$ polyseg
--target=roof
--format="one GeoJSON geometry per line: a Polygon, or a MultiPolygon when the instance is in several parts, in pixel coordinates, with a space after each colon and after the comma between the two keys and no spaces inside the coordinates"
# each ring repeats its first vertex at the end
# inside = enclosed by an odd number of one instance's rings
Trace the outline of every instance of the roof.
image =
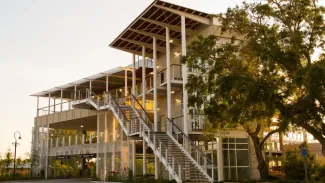
{"type": "MultiPolygon", "coordinates": [[[[116,67],[118,68],[111,69],[94,75],[81,79],[59,86],[49,89],[36,93],[35,93],[30,96],[47,97],[50,92],[51,94],[51,96],[54,97],[58,94],[58,98],[61,94],[61,90],[70,90],[71,92],[74,91],[74,87],[77,86],[82,86],[86,84],[89,86],[87,83],[89,83],[89,81],[98,80],[102,79],[103,77],[106,81],[106,76],[116,74],[120,75],[124,77],[124,70],[127,68],[121,67],[116,67]]],[[[122,80],[123,84],[124,84],[124,79],[122,80]]],[[[67,97],[63,97],[65,98],[69,98],[69,96],[67,97]]],[[[80,87],[77,89],[81,89],[80,87]]],[[[104,86],[105,88],[105,83],[104,86]]]]}
{"type": "MultiPolygon", "coordinates": [[[[130,70],[132,66],[133,65],[129,65],[125,67],[117,67],[97,74],[87,77],[59,86],[49,89],[36,93],[35,93],[30,96],[44,97],[48,97],[50,93],[52,98],[60,98],[61,96],[61,90],[63,90],[63,98],[68,99],[72,99],[72,97],[71,93],[74,92],[75,86],[77,86],[77,90],[81,90],[89,88],[89,82],[92,81],[92,91],[96,92],[97,91],[102,91],[106,89],[106,76],[108,76],[108,81],[109,89],[114,89],[122,87],[125,85],[125,70],[130,70]]],[[[147,68],[152,68],[152,60],[148,59],[146,59],[146,63],[145,63],[147,68]]],[[[136,62],[136,64],[135,68],[138,69],[142,67],[142,61],[140,60],[136,62]]],[[[132,78],[132,73],[128,71],[128,82],[130,82],[131,84],[132,78]]]]}
{"type": "Polygon", "coordinates": [[[135,54],[142,55],[142,46],[146,46],[146,56],[153,58],[152,57],[152,51],[153,37],[157,37],[157,51],[163,53],[165,52],[166,48],[166,27],[169,27],[170,33],[171,44],[180,44],[181,34],[181,16],[186,16],[186,34],[193,35],[197,26],[204,25],[210,25],[215,23],[212,18],[210,14],[173,4],[160,0],[156,0],[151,4],[128,26],[110,45],[111,47],[135,54]]]}

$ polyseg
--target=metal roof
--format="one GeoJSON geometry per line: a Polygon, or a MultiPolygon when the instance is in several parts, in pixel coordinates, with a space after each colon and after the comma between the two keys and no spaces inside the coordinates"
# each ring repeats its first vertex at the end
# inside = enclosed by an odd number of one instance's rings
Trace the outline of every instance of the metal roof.
{"type": "MultiPolygon", "coordinates": [[[[124,70],[129,68],[127,67],[119,67],[112,69],[93,75],[73,82],[56,87],[40,92],[32,94],[31,96],[45,97],[49,97],[48,96],[50,93],[52,97],[54,97],[59,94],[58,98],[60,95],[62,90],[74,91],[74,87],[77,86],[82,86],[92,81],[96,82],[96,80],[101,81],[99,80],[104,78],[106,81],[106,76],[119,75],[124,77],[124,70]]],[[[121,79],[123,80],[119,82],[122,82],[121,85],[124,85],[124,79],[121,79]]],[[[65,95],[68,96],[63,98],[69,98],[69,96],[65,95]]],[[[79,88],[80,89],[85,88],[83,87],[79,88]]],[[[111,80],[111,85],[113,81],[111,80]]],[[[104,88],[105,86],[107,84],[104,84],[104,88]]]]}
{"type": "Polygon", "coordinates": [[[173,40],[170,44],[180,44],[181,34],[181,15],[184,15],[186,18],[186,33],[192,36],[195,31],[195,28],[200,25],[209,25],[214,24],[210,14],[173,4],[160,0],[156,0],[151,4],[128,26],[110,45],[111,47],[135,54],[141,55],[142,50],[142,46],[146,46],[146,55],[152,59],[152,51],[153,37],[157,37],[157,51],[163,53],[165,52],[166,48],[166,32],[165,28],[168,27],[170,28],[170,39],[173,40]]]}

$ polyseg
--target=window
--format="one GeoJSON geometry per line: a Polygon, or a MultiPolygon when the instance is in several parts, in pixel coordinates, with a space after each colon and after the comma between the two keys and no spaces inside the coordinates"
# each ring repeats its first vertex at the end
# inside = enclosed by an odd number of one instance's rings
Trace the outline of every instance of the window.
{"type": "Polygon", "coordinates": [[[249,164],[248,143],[248,139],[246,138],[225,138],[222,140],[223,152],[224,174],[225,181],[226,180],[245,180],[249,179],[249,164]]]}

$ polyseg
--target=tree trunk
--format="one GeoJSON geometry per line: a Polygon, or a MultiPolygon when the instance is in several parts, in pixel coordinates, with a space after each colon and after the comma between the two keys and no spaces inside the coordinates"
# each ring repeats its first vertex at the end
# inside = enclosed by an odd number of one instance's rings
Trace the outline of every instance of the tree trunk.
{"type": "Polygon", "coordinates": [[[258,163],[258,172],[259,170],[261,180],[263,180],[267,179],[268,175],[268,166],[263,156],[262,149],[260,147],[260,141],[259,137],[256,134],[250,133],[249,134],[253,142],[256,156],[258,163]]]}

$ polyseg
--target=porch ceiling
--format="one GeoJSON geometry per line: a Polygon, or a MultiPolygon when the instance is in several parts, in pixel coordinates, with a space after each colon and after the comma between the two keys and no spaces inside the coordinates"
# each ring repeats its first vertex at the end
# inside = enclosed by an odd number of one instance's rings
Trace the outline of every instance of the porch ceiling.
{"type": "Polygon", "coordinates": [[[146,56],[152,58],[152,52],[153,36],[157,38],[157,51],[163,53],[166,49],[166,33],[165,28],[169,26],[170,34],[171,44],[180,44],[181,34],[181,16],[179,15],[184,15],[186,18],[186,34],[192,35],[196,27],[202,24],[209,25],[211,21],[210,20],[210,15],[206,13],[194,10],[173,4],[159,0],[156,0],[146,9],[110,44],[111,47],[135,54],[141,55],[142,50],[142,46],[146,46],[146,56]]]}

